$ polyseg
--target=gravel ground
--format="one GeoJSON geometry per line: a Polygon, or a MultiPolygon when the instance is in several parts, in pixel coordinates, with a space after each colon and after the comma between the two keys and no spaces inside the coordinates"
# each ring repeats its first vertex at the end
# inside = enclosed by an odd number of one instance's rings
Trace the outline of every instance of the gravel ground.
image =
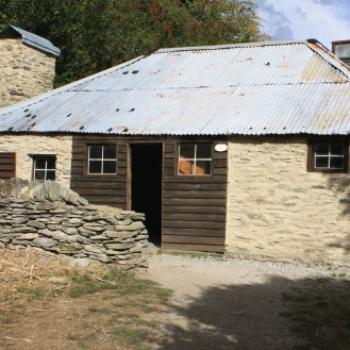
{"type": "Polygon", "coordinates": [[[308,267],[289,264],[221,259],[214,257],[194,257],[188,255],[160,254],[152,256],[149,271],[143,276],[158,282],[163,286],[174,291],[171,308],[168,313],[162,316],[162,335],[154,349],[169,350],[197,350],[201,349],[216,350],[238,350],[287,350],[296,348],[309,349],[293,330],[293,320],[284,316],[285,309],[284,294],[296,288],[302,288],[306,281],[322,279],[334,279],[336,274],[341,274],[343,279],[349,273],[348,269],[337,270],[320,267],[308,267]]]}

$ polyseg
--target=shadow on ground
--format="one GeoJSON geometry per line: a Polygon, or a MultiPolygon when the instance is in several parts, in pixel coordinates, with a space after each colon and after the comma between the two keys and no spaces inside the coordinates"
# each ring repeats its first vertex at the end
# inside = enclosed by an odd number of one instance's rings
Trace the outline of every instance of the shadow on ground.
{"type": "Polygon", "coordinates": [[[236,286],[230,285],[205,289],[199,297],[192,301],[185,307],[175,306],[176,314],[189,320],[187,326],[173,324],[166,329],[166,335],[160,345],[160,349],[173,350],[188,349],[193,350],[206,349],[215,350],[272,349],[285,350],[289,349],[304,350],[316,349],[321,350],[341,350],[350,349],[350,281],[333,278],[304,279],[295,281],[279,277],[272,277],[264,284],[255,284],[236,286]]]}

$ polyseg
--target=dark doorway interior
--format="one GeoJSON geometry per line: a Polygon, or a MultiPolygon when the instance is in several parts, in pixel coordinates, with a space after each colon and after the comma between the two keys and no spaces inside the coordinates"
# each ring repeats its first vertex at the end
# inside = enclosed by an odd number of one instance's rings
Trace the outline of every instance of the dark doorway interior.
{"type": "Polygon", "coordinates": [[[133,144],[131,147],[131,164],[132,180],[131,197],[132,209],[146,214],[146,226],[149,232],[150,241],[157,245],[161,245],[161,207],[162,175],[162,144],[133,144]]]}

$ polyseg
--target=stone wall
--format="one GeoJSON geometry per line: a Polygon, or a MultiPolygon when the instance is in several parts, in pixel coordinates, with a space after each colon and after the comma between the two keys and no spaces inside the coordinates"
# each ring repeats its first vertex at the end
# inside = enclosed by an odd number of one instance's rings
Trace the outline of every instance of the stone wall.
{"type": "Polygon", "coordinates": [[[278,139],[257,140],[232,140],[229,145],[229,166],[226,241],[228,253],[245,258],[342,265],[350,266],[350,174],[334,174],[307,172],[307,144],[305,139],[278,139]]]}
{"type": "Polygon", "coordinates": [[[31,156],[33,154],[52,154],[56,155],[56,181],[65,186],[70,187],[71,160],[72,156],[72,136],[51,136],[29,135],[20,135],[13,134],[9,135],[0,135],[0,152],[16,152],[16,177],[30,181],[32,177],[32,168],[33,164],[31,156]]]}
{"type": "Polygon", "coordinates": [[[101,263],[115,263],[125,268],[144,267],[146,263],[143,251],[147,244],[148,234],[143,222],[145,218],[143,214],[130,211],[115,210],[113,214],[102,212],[95,208],[88,205],[86,201],[74,192],[63,188],[56,183],[50,182],[43,184],[32,183],[27,186],[25,182],[15,182],[11,181],[0,183],[0,243],[9,248],[28,247],[36,247],[53,253],[69,255],[81,262],[95,260],[101,263]]]}
{"type": "Polygon", "coordinates": [[[55,57],[34,48],[28,46],[22,43],[21,39],[13,38],[0,38],[0,107],[9,105],[50,90],[53,88],[53,82],[55,75],[55,57]]]}

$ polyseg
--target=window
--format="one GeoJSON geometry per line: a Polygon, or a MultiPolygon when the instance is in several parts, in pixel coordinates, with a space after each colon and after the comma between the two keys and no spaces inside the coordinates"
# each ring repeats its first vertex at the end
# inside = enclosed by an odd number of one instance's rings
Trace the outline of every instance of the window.
{"type": "Polygon", "coordinates": [[[55,180],[56,174],[56,156],[54,155],[34,155],[32,156],[33,160],[33,176],[32,174],[33,181],[42,181],[55,180]]]}
{"type": "Polygon", "coordinates": [[[311,145],[310,144],[309,167],[311,171],[315,171],[342,172],[347,171],[348,165],[348,145],[344,143],[315,143],[311,145]]]}
{"type": "Polygon", "coordinates": [[[333,52],[339,59],[343,61],[347,64],[350,65],[350,42],[349,40],[345,40],[343,41],[338,41],[332,42],[332,46],[333,52]]]}
{"type": "Polygon", "coordinates": [[[88,174],[98,174],[102,175],[107,174],[116,174],[117,165],[117,161],[116,157],[117,151],[115,144],[110,144],[106,145],[90,145],[88,148],[88,174]]]}
{"type": "Polygon", "coordinates": [[[0,179],[8,179],[12,178],[16,176],[16,154],[14,153],[1,152],[0,155],[0,179]]]}
{"type": "Polygon", "coordinates": [[[197,176],[210,175],[212,171],[212,144],[202,143],[200,144],[183,144],[179,145],[178,168],[178,175],[184,175],[197,176]]]}

